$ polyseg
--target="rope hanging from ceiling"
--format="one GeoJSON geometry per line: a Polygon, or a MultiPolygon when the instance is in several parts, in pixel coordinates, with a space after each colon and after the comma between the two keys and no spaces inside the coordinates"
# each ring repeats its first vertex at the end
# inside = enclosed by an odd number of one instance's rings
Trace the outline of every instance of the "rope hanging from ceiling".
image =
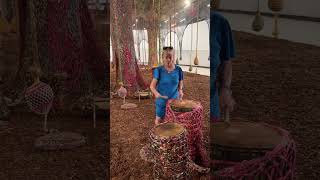
{"type": "MultiPolygon", "coordinates": [[[[194,65],[198,66],[197,65],[199,64],[198,53],[198,31],[199,27],[198,29],[199,25],[199,15],[200,5],[200,1],[198,0],[198,4],[197,15],[197,24],[196,39],[196,55],[194,61],[194,65]]],[[[195,72],[197,75],[197,68],[196,66],[196,72],[195,72]]]]}
{"type": "MultiPolygon", "coordinates": [[[[169,35],[170,39],[169,43],[170,41],[170,46],[172,46],[172,39],[171,34],[172,20],[171,22],[172,19],[170,14],[169,17],[169,35]]],[[[171,2],[171,1],[170,0],[170,2],[171,2]]],[[[171,6],[171,3],[170,4],[171,6]]]]}
{"type": "Polygon", "coordinates": [[[174,16],[173,14],[174,18],[174,30],[175,34],[174,39],[174,44],[175,54],[174,52],[176,59],[176,64],[179,64],[178,57],[177,52],[178,54],[178,48],[176,43],[176,39],[177,35],[176,36],[177,31],[176,28],[177,30],[177,25],[176,10],[176,0],[174,0],[174,16]]]}
{"type": "Polygon", "coordinates": [[[160,65],[162,61],[161,54],[161,0],[159,0],[159,8],[158,6],[159,10],[158,8],[159,19],[158,17],[159,21],[159,31],[158,29],[159,33],[158,31],[159,35],[159,40],[158,38],[159,44],[159,60],[158,58],[159,62],[160,65]]]}
{"type": "MultiPolygon", "coordinates": [[[[153,41],[154,41],[152,49],[153,48],[154,48],[156,52],[157,48],[157,23],[156,19],[157,21],[157,14],[156,9],[155,0],[153,0],[153,7],[152,5],[153,11],[152,10],[153,19],[153,23],[152,21],[153,25],[152,24],[153,38],[154,38],[153,41]]],[[[157,54],[155,52],[153,55],[153,65],[151,66],[156,67],[158,66],[157,54]]],[[[160,18],[159,16],[158,19],[160,18]]]]}
{"type": "MultiPolygon", "coordinates": [[[[191,72],[193,68],[192,65],[192,57],[193,43],[193,17],[190,24],[191,26],[191,43],[190,58],[190,62],[189,71],[191,72]]],[[[192,11],[194,11],[194,7],[192,2],[192,11]]]]}

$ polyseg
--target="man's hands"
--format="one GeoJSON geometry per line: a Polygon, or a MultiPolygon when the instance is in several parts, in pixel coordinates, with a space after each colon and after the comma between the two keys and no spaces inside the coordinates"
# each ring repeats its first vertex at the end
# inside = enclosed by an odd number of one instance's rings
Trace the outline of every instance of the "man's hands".
{"type": "Polygon", "coordinates": [[[232,96],[231,90],[228,88],[223,88],[221,89],[220,100],[220,108],[224,110],[227,109],[228,109],[228,111],[232,112],[234,109],[235,104],[236,104],[232,96]]]}
{"type": "Polygon", "coordinates": [[[179,99],[182,99],[184,95],[182,88],[180,91],[179,89],[179,99]]]}

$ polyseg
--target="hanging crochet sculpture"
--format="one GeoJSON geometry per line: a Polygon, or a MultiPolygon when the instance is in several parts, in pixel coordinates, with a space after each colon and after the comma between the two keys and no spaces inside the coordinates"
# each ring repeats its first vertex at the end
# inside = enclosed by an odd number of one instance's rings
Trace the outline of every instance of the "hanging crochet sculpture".
{"type": "MultiPolygon", "coordinates": [[[[33,64],[39,64],[42,72],[41,80],[49,84],[57,94],[54,105],[60,105],[55,102],[59,98],[60,90],[62,94],[72,93],[76,98],[79,96],[85,96],[91,88],[93,82],[107,87],[107,83],[101,82],[106,80],[108,63],[106,62],[107,57],[103,49],[98,47],[93,22],[90,15],[86,0],[71,1],[67,0],[52,1],[42,0],[29,0],[19,2],[21,41],[21,54],[17,76],[15,82],[15,90],[23,92],[27,86],[26,81],[26,70],[33,64]],[[66,75],[60,83],[58,89],[54,81],[62,75],[66,75]]],[[[105,87],[97,87],[100,89],[108,89],[105,87]]]]}
{"type": "Polygon", "coordinates": [[[79,88],[81,77],[87,69],[94,76],[95,80],[104,80],[105,78],[104,74],[106,72],[106,56],[97,44],[93,23],[85,0],[74,1],[64,0],[58,1],[48,1],[48,47],[49,60],[51,61],[56,72],[67,73],[69,79],[65,85],[68,89],[79,88]]]}
{"type": "Polygon", "coordinates": [[[110,4],[111,6],[111,27],[112,49],[114,60],[117,66],[117,76],[122,83],[127,87],[128,91],[132,93],[140,89],[145,89],[148,87],[146,83],[141,75],[138,67],[134,49],[134,42],[132,30],[133,21],[132,17],[133,13],[133,0],[120,0],[122,1],[115,0],[111,0],[110,4]]]}

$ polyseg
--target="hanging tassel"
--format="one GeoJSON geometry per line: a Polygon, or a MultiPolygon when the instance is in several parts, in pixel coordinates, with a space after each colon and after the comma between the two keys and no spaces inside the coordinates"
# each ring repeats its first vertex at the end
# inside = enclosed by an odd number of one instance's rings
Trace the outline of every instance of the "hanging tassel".
{"type": "Polygon", "coordinates": [[[197,56],[197,54],[194,60],[194,65],[197,65],[195,66],[199,65],[199,60],[197,56]]]}
{"type": "MultiPolygon", "coordinates": [[[[197,29],[196,34],[197,32],[196,39],[196,56],[194,60],[194,65],[197,65],[195,66],[199,65],[199,60],[197,55],[198,53],[198,31],[199,17],[200,5],[200,1],[198,0],[198,5],[197,20],[197,29]]],[[[197,75],[197,66],[196,68],[196,72],[195,72],[197,75]]]]}
{"type": "Polygon", "coordinates": [[[264,26],[264,20],[262,16],[261,17],[260,8],[260,0],[258,0],[257,11],[255,18],[252,24],[252,30],[258,32],[262,30],[264,26]]]}
{"type": "Polygon", "coordinates": [[[260,11],[257,11],[257,13],[254,20],[252,24],[252,30],[258,32],[262,30],[264,26],[264,20],[262,16],[261,15],[260,11]]]}

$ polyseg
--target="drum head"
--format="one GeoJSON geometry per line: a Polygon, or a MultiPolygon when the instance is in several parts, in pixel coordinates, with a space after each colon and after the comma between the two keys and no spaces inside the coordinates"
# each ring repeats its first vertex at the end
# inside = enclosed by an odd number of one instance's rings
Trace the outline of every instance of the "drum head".
{"type": "Polygon", "coordinates": [[[184,127],[176,123],[164,123],[166,124],[161,124],[155,127],[154,132],[154,134],[160,137],[168,137],[177,136],[181,134],[185,131],[184,127]]]}
{"type": "Polygon", "coordinates": [[[136,92],[134,95],[135,98],[139,98],[140,95],[140,98],[145,99],[150,98],[151,94],[150,96],[150,92],[146,91],[142,91],[140,92],[136,92]]]}
{"type": "Polygon", "coordinates": [[[94,97],[94,101],[97,102],[105,102],[109,101],[109,99],[104,97],[94,97]]]}
{"type": "Polygon", "coordinates": [[[192,111],[195,106],[196,108],[197,102],[190,100],[175,100],[171,103],[171,107],[174,111],[181,112],[188,112],[192,111]]]}
{"type": "Polygon", "coordinates": [[[71,149],[84,145],[86,141],[85,142],[85,138],[81,135],[76,133],[68,132],[54,132],[41,137],[35,140],[35,147],[39,149],[46,150],[56,150],[71,149]]]}
{"type": "Polygon", "coordinates": [[[104,110],[108,110],[109,108],[109,103],[106,101],[102,102],[95,102],[95,105],[100,109],[104,110]]]}
{"type": "Polygon", "coordinates": [[[228,147],[243,148],[269,149],[273,149],[274,147],[282,142],[283,138],[277,131],[265,125],[256,123],[244,122],[231,122],[230,126],[226,123],[223,122],[219,123],[215,123],[213,126],[213,130],[212,143],[215,144],[228,147]]]}
{"type": "Polygon", "coordinates": [[[128,103],[121,105],[121,109],[127,110],[137,108],[138,106],[136,104],[132,103],[128,103]]]}

